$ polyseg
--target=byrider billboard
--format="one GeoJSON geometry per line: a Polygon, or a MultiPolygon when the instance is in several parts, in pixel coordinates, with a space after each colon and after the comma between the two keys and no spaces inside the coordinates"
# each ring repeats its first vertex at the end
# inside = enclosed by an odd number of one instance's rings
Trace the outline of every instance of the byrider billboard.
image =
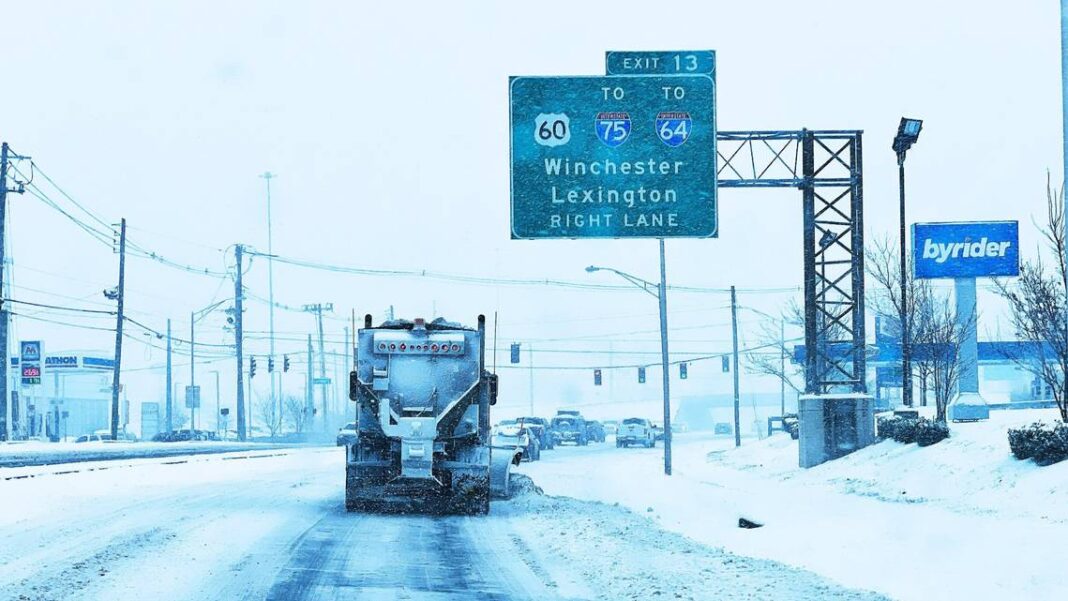
{"type": "Polygon", "coordinates": [[[913,256],[915,277],[920,279],[1013,276],[1019,275],[1018,221],[997,221],[993,222],[965,222],[917,223],[912,226],[913,256]]]}

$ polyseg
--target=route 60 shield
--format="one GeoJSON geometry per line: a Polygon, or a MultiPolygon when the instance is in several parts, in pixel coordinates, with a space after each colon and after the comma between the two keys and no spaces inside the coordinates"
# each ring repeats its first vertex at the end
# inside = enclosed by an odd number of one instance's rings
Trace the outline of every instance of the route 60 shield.
{"type": "Polygon", "coordinates": [[[595,118],[595,129],[599,139],[606,145],[611,148],[618,147],[628,139],[631,132],[631,121],[629,113],[625,112],[599,112],[595,118]]]}
{"type": "Polygon", "coordinates": [[[655,127],[658,136],[663,143],[671,147],[678,147],[685,143],[689,137],[692,130],[692,119],[688,112],[666,111],[658,113],[655,122],[655,127]]]}

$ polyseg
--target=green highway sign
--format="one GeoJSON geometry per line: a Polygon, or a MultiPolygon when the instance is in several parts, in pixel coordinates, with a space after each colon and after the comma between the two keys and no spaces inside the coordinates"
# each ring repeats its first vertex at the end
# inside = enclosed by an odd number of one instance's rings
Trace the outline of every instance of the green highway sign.
{"type": "Polygon", "coordinates": [[[582,238],[642,238],[713,237],[717,236],[715,83],[711,75],[576,77],[510,77],[511,235],[513,239],[582,238]]]}
{"type": "Polygon", "coordinates": [[[684,51],[606,51],[606,74],[611,75],[676,75],[696,74],[715,75],[715,50],[686,50],[684,51]]]}

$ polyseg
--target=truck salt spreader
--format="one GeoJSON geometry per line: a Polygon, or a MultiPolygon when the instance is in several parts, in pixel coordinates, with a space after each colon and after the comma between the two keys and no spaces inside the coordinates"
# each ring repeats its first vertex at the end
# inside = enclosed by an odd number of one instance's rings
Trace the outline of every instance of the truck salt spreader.
{"type": "Polygon", "coordinates": [[[497,376],[485,370],[485,316],[479,315],[477,330],[440,319],[427,323],[423,319],[388,321],[374,328],[369,314],[358,334],[356,370],[350,373],[350,398],[357,403],[355,440],[346,448],[346,507],[348,511],[376,509],[390,511],[422,510],[479,514],[488,513],[490,494],[507,497],[511,465],[519,463],[516,449],[490,449],[490,406],[496,403],[497,376]]]}

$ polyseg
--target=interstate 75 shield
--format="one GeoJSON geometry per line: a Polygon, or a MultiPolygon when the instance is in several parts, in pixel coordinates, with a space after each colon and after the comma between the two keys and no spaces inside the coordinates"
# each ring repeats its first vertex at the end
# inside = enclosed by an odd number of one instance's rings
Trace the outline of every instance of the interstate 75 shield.
{"type": "Polygon", "coordinates": [[[629,113],[625,112],[601,112],[596,115],[595,122],[595,128],[598,138],[606,145],[611,148],[615,148],[622,144],[629,138],[631,131],[631,119],[629,113]]]}

